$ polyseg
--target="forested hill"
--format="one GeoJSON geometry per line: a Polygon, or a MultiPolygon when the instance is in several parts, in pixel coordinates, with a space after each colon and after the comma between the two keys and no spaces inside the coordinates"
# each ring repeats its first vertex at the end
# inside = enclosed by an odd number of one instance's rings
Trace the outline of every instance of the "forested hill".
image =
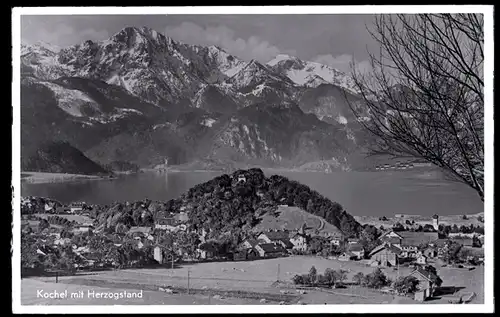
{"type": "Polygon", "coordinates": [[[188,213],[190,226],[195,230],[204,229],[209,232],[209,236],[217,238],[219,234],[230,232],[234,234],[247,232],[259,222],[260,215],[273,210],[279,205],[286,205],[298,207],[309,213],[322,217],[329,223],[335,226],[348,236],[356,236],[361,229],[361,225],[349,214],[343,208],[339,203],[331,201],[309,187],[279,175],[274,175],[268,178],[264,174],[262,170],[257,168],[246,170],[239,170],[230,175],[224,174],[204,183],[195,186],[179,198],[170,202],[171,212],[177,213],[183,210],[188,213]]]}

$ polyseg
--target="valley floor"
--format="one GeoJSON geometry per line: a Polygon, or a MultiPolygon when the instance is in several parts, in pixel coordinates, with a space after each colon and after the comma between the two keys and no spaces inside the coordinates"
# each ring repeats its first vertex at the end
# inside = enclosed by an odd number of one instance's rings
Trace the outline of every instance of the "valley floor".
{"type": "MultiPolygon", "coordinates": [[[[318,257],[298,256],[238,262],[218,262],[187,264],[177,268],[131,269],[102,272],[76,276],[59,277],[59,284],[54,284],[54,277],[48,277],[24,279],[22,285],[23,305],[42,304],[36,297],[36,287],[51,287],[85,289],[90,287],[113,288],[117,291],[128,289],[143,289],[146,294],[150,292],[148,304],[160,304],[166,301],[173,304],[191,304],[195,301],[200,304],[207,300],[206,292],[220,293],[227,291],[226,302],[220,304],[258,304],[261,298],[271,298],[268,303],[280,301],[282,296],[288,297],[288,303],[295,304],[299,301],[306,304],[417,304],[408,297],[395,296],[362,287],[351,286],[344,289],[328,290],[309,290],[304,294],[298,294],[290,283],[294,274],[305,274],[314,265],[320,274],[327,268],[348,270],[348,282],[357,272],[370,273],[374,269],[359,262],[331,260],[318,257]],[[163,292],[152,292],[160,287],[178,289],[184,289],[178,294],[167,294],[163,292]],[[186,295],[185,288],[190,288],[192,293],[197,295],[186,295]],[[276,285],[277,278],[282,282],[276,285]],[[285,289],[288,295],[283,295],[285,289]]],[[[457,269],[437,267],[438,275],[443,279],[443,286],[458,288],[460,294],[475,292],[476,296],[471,303],[484,303],[484,267],[478,267],[474,270],[457,269]]],[[[432,304],[448,304],[447,295],[425,302],[432,304]]],[[[392,279],[397,278],[399,272],[386,267],[383,272],[392,279]]],[[[400,266],[399,276],[408,275],[412,269],[400,266]]],[[[106,304],[115,304],[116,300],[111,300],[106,304]]],[[[87,300],[86,304],[93,304],[87,300]]]]}

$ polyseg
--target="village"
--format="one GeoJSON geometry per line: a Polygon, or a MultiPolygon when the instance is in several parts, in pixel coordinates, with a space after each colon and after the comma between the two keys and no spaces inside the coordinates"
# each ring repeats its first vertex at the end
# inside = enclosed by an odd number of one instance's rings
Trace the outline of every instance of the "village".
{"type": "MultiPolygon", "coordinates": [[[[256,231],[233,250],[224,249],[212,240],[206,238],[206,230],[191,231],[188,223],[189,213],[185,211],[165,217],[154,219],[152,226],[121,226],[111,233],[96,225],[96,220],[91,217],[90,206],[82,202],[58,207],[49,202],[44,205],[45,213],[23,214],[22,233],[33,238],[31,251],[36,253],[36,260],[30,260],[25,272],[36,271],[37,267],[54,265],[57,270],[71,266],[71,272],[115,269],[159,267],[173,268],[182,263],[261,261],[280,258],[306,256],[340,262],[347,268],[352,263],[354,268],[362,266],[375,270],[380,268],[395,272],[405,267],[411,270],[409,274],[418,280],[414,288],[409,290],[414,300],[425,301],[432,298],[437,288],[437,275],[423,269],[430,267],[452,267],[465,270],[472,270],[484,261],[482,247],[483,235],[476,233],[451,233],[449,229],[444,231],[437,215],[432,217],[432,228],[427,227],[425,231],[415,231],[416,223],[410,228],[401,225],[384,230],[373,228],[377,233],[370,242],[365,238],[349,238],[340,233],[318,235],[304,224],[297,230],[275,230],[256,231]],[[58,249],[70,263],[64,264],[51,259],[58,249]],[[171,238],[171,243],[165,243],[166,236],[171,238]]],[[[385,292],[397,292],[389,285],[385,285],[385,292]]],[[[462,298],[454,298],[449,302],[463,302],[462,298]]],[[[27,197],[21,204],[28,205],[31,200],[27,197]]]]}

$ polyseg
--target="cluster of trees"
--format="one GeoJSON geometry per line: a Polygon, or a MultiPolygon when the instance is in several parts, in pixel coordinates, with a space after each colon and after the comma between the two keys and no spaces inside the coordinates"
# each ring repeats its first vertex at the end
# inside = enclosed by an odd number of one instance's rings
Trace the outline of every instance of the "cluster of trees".
{"type": "MultiPolygon", "coordinates": [[[[446,236],[450,233],[460,233],[469,234],[471,233],[484,234],[484,227],[479,225],[475,226],[471,223],[469,226],[461,225],[460,227],[456,224],[452,225],[454,226],[440,224],[438,230],[441,235],[446,236]]],[[[413,221],[406,220],[406,226],[398,222],[393,225],[392,229],[396,232],[403,231],[426,232],[436,232],[435,228],[430,224],[420,225],[416,226],[415,222],[413,221]]]]}
{"type": "Polygon", "coordinates": [[[376,268],[372,273],[365,275],[361,272],[359,272],[355,275],[354,275],[352,279],[354,284],[370,288],[380,289],[381,288],[390,285],[391,283],[390,279],[384,274],[380,268],[376,268]]]}
{"type": "Polygon", "coordinates": [[[375,226],[367,224],[363,225],[363,229],[360,233],[359,238],[359,242],[363,247],[366,256],[375,248],[381,243],[379,239],[382,233],[381,230],[377,229],[375,226]]]}
{"type": "Polygon", "coordinates": [[[53,205],[53,211],[63,205],[59,202],[48,198],[40,197],[30,197],[22,198],[21,207],[21,215],[28,215],[38,213],[46,213],[45,206],[49,204],[53,205]],[[24,204],[23,202],[24,199],[24,204]]]}
{"type": "Polygon", "coordinates": [[[323,274],[318,274],[316,269],[313,265],[307,274],[296,275],[292,278],[293,283],[297,285],[320,286],[332,286],[337,287],[342,286],[347,279],[347,271],[341,269],[335,270],[328,268],[325,270],[323,274]]]}
{"type": "Polygon", "coordinates": [[[73,271],[75,268],[74,264],[83,262],[82,261],[81,257],[74,253],[71,246],[65,246],[60,248],[56,248],[44,243],[41,236],[30,233],[21,233],[21,268],[32,268],[41,270],[50,269],[56,269],[60,270],[73,271]]]}
{"type": "Polygon", "coordinates": [[[343,245],[338,246],[331,243],[329,239],[325,237],[317,236],[313,236],[308,243],[308,247],[307,254],[320,255],[325,257],[330,256],[335,256],[339,255],[345,251],[345,246],[343,245]]]}
{"type": "Polygon", "coordinates": [[[479,263],[479,259],[477,255],[472,250],[468,248],[464,248],[462,244],[457,242],[452,239],[447,241],[447,246],[444,253],[442,258],[446,263],[451,264],[458,264],[469,263],[474,265],[479,263]]]}

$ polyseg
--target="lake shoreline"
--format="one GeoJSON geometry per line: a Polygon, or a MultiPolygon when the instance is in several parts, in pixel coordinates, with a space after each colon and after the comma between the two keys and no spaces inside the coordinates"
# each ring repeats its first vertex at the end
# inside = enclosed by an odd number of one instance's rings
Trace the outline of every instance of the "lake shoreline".
{"type": "Polygon", "coordinates": [[[94,180],[115,179],[115,177],[92,175],[79,174],[61,173],[35,172],[27,172],[23,171],[20,176],[21,182],[25,183],[36,184],[41,184],[56,183],[76,181],[85,180],[94,180]]]}

